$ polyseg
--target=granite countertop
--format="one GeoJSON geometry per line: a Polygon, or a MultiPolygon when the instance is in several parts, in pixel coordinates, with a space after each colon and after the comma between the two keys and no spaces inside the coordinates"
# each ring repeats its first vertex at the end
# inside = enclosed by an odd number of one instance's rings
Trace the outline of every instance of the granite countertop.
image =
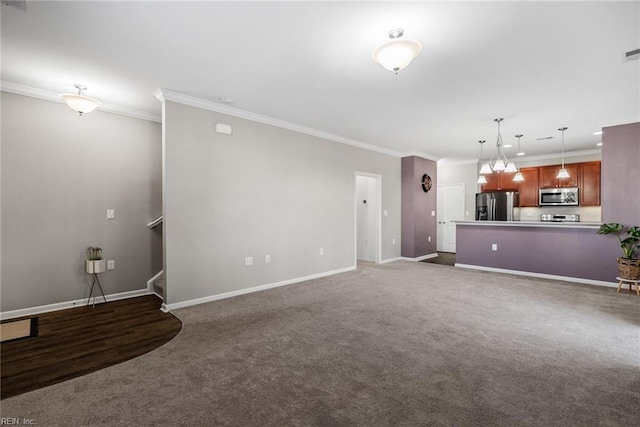
{"type": "Polygon", "coordinates": [[[452,221],[458,225],[492,226],[511,227],[537,227],[560,228],[583,228],[598,229],[602,223],[600,222],[550,222],[528,221],[476,221],[474,220],[470,221],[465,220],[461,221],[452,221]]]}

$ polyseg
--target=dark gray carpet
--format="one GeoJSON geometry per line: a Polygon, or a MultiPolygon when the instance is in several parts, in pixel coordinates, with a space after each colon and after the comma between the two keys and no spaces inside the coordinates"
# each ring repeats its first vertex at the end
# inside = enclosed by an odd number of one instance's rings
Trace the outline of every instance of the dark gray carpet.
{"type": "Polygon", "coordinates": [[[450,425],[547,426],[637,426],[640,419],[640,298],[627,292],[618,294],[611,288],[529,279],[422,263],[400,262],[381,266],[363,265],[353,272],[178,310],[175,314],[185,323],[175,340],[142,357],[69,381],[2,401],[2,417],[28,418],[42,426],[205,426],[216,425],[257,426],[320,425],[325,426],[450,425]]]}

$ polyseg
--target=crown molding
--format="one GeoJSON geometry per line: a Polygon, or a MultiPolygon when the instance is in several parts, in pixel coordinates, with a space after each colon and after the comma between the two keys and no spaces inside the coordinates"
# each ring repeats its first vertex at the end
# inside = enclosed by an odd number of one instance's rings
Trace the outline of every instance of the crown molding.
{"type": "Polygon", "coordinates": [[[160,102],[170,101],[202,109],[232,116],[289,130],[352,146],[363,149],[402,158],[405,155],[397,151],[380,147],[349,138],[301,125],[247,111],[194,97],[165,89],[158,89],[153,93],[160,102]]]}
{"type": "MultiPolygon", "coordinates": [[[[574,151],[564,153],[564,159],[574,157],[593,155],[602,155],[602,151],[599,147],[598,149],[594,149],[574,151]]],[[[533,161],[538,160],[557,159],[561,158],[561,153],[556,153],[554,154],[548,154],[533,156],[525,156],[517,158],[516,161],[533,161]]]]}
{"type": "MultiPolygon", "coordinates": [[[[31,87],[3,81],[0,84],[0,90],[6,92],[46,100],[61,103],[63,103],[60,94],[50,91],[31,87]]],[[[149,112],[133,109],[126,107],[103,103],[96,111],[101,111],[114,114],[140,119],[156,122],[161,122],[161,117],[149,112]]]]}

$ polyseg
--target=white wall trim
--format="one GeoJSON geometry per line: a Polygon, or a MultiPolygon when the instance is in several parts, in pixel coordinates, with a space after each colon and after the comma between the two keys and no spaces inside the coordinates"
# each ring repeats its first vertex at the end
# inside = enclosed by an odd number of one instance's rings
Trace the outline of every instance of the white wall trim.
{"type": "Polygon", "coordinates": [[[422,256],[414,258],[404,257],[397,258],[400,260],[411,261],[415,262],[419,262],[424,260],[438,257],[438,254],[436,253],[431,253],[433,254],[429,254],[422,256]]]}
{"type": "MultiPolygon", "coordinates": [[[[3,312],[0,313],[0,320],[3,320],[32,315],[55,311],[87,305],[88,298],[71,301],[63,302],[40,306],[3,312]]],[[[137,297],[150,294],[147,289],[142,289],[138,290],[130,291],[119,293],[106,295],[107,301],[110,302],[118,300],[137,297]]],[[[96,303],[100,303],[103,301],[101,297],[96,298],[96,303]]]]}
{"type": "MultiPolygon", "coordinates": [[[[41,99],[60,103],[64,104],[60,95],[60,94],[51,91],[30,87],[3,81],[0,84],[0,91],[41,99]]],[[[100,111],[140,119],[156,122],[161,122],[161,117],[152,113],[144,111],[116,105],[102,103],[104,104],[95,111],[100,111]]]]}
{"type": "Polygon", "coordinates": [[[220,294],[189,300],[171,304],[162,304],[161,311],[166,312],[187,307],[237,296],[260,291],[292,284],[302,282],[355,270],[358,266],[353,266],[326,272],[311,275],[277,282],[258,286],[220,294]]]}
{"type": "Polygon", "coordinates": [[[154,93],[157,99],[162,102],[166,100],[206,110],[225,114],[236,117],[293,131],[348,145],[397,157],[403,157],[402,153],[341,136],[316,129],[247,111],[194,97],[165,89],[158,89],[154,93]]]}
{"type": "Polygon", "coordinates": [[[613,282],[608,282],[589,279],[555,275],[506,269],[497,268],[474,265],[456,263],[455,267],[501,273],[511,274],[523,276],[548,279],[585,284],[617,288],[618,284],[613,282]]]}

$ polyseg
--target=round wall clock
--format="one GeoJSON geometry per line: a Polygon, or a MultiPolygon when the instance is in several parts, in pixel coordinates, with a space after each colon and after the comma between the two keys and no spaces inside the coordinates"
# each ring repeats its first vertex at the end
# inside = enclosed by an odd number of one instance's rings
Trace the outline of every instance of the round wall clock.
{"type": "Polygon", "coordinates": [[[422,177],[421,184],[422,184],[422,188],[425,193],[429,191],[432,187],[432,180],[428,174],[424,174],[422,177]]]}

